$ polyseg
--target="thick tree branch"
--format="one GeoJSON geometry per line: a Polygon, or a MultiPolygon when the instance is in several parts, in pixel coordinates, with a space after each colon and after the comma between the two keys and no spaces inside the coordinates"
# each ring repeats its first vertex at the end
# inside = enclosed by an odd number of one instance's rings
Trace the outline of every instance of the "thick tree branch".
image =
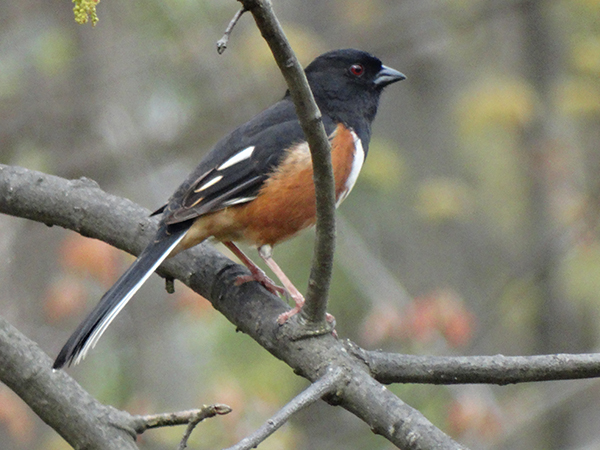
{"type": "Polygon", "coordinates": [[[101,450],[134,450],[138,448],[135,443],[136,432],[133,427],[133,418],[127,413],[99,403],[67,374],[63,371],[55,371],[51,369],[52,361],[38,346],[0,317],[0,380],[10,388],[26,402],[38,416],[61,435],[74,449],[101,450]]]}
{"type": "Polygon", "coordinates": [[[375,379],[385,384],[394,383],[462,384],[482,383],[503,385],[526,382],[594,378],[600,377],[600,354],[563,354],[507,357],[502,355],[461,357],[443,357],[404,355],[364,350],[354,346],[349,346],[350,351],[359,357],[366,363],[375,379]]]}
{"type": "Polygon", "coordinates": [[[270,48],[288,86],[298,117],[311,151],[316,195],[316,209],[317,215],[315,248],[305,305],[300,316],[309,323],[324,324],[328,295],[333,267],[333,259],[335,247],[335,205],[334,182],[331,160],[331,148],[321,118],[321,114],[315,102],[303,69],[298,61],[272,8],[270,0],[239,0],[245,9],[251,12],[260,31],[270,48]]]}
{"type": "MultiPolygon", "coordinates": [[[[407,405],[371,377],[365,364],[347,351],[342,342],[327,334],[299,341],[288,339],[284,329],[293,325],[278,326],[277,317],[287,309],[281,300],[269,294],[255,282],[236,286],[235,281],[246,269],[234,263],[208,246],[199,246],[178,255],[158,269],[160,274],[181,280],[206,298],[233,323],[275,356],[284,361],[298,373],[312,381],[320,379],[329,368],[343,367],[349,382],[338,385],[335,396],[326,398],[329,403],[341,405],[367,423],[371,429],[385,437],[397,446],[406,450],[421,450],[433,448],[456,449],[463,448],[434,426],[420,413],[407,405]]],[[[88,180],[71,181],[25,169],[0,165],[0,212],[58,225],[77,231],[86,236],[101,239],[134,254],[138,253],[151,238],[156,228],[155,221],[147,217],[148,211],[127,200],[106,194],[88,180]]],[[[50,370],[51,362],[47,357],[46,370],[50,370]]]]}
{"type": "Polygon", "coordinates": [[[137,450],[136,436],[151,428],[186,424],[190,425],[184,437],[189,436],[194,426],[206,418],[228,413],[231,409],[225,405],[211,405],[198,410],[142,416],[133,416],[128,413],[100,403],[86,391],[64,371],[55,371],[51,369],[52,361],[39,347],[7,322],[4,318],[0,317],[0,380],[24,400],[40,418],[55,430],[75,449],[98,450],[137,450]]]}

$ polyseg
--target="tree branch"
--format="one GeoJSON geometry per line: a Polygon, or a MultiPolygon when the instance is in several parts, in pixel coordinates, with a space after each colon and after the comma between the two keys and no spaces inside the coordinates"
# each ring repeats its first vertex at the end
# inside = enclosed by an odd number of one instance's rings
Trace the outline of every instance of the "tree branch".
{"type": "Polygon", "coordinates": [[[40,418],[55,430],[72,446],[78,449],[83,448],[91,450],[134,450],[138,448],[135,443],[136,433],[133,426],[132,416],[125,412],[100,403],[89,394],[64,371],[55,371],[51,369],[52,361],[37,345],[0,317],[0,380],[24,400],[40,418]]]}
{"type": "Polygon", "coordinates": [[[306,303],[301,312],[301,317],[310,324],[324,324],[333,266],[333,259],[335,247],[335,196],[330,144],[321,120],[321,114],[315,102],[303,69],[298,61],[272,8],[270,0],[239,0],[245,9],[251,12],[262,35],[269,46],[288,86],[301,125],[311,151],[316,197],[316,239],[311,271],[306,298],[306,303]]]}
{"type": "Polygon", "coordinates": [[[147,415],[137,415],[133,417],[136,423],[136,432],[140,434],[149,429],[170,426],[183,425],[193,423],[197,424],[207,418],[227,414],[233,410],[229,406],[222,404],[217,404],[213,405],[205,405],[201,408],[192,410],[168,413],[164,413],[147,415]]]}
{"type": "Polygon", "coordinates": [[[191,434],[197,425],[205,419],[219,415],[227,414],[233,410],[229,406],[222,404],[217,404],[213,405],[205,405],[201,408],[187,411],[147,415],[143,415],[134,416],[136,427],[136,431],[139,435],[148,429],[161,427],[182,425],[187,424],[187,427],[178,447],[178,450],[183,450],[187,447],[187,443],[191,434]]]}
{"type": "MultiPolygon", "coordinates": [[[[364,421],[375,432],[385,437],[395,445],[406,450],[423,450],[432,448],[459,449],[463,448],[429,422],[423,415],[406,404],[370,376],[364,363],[346,350],[342,342],[327,334],[299,341],[289,339],[283,329],[277,322],[277,317],[287,309],[281,300],[269,294],[255,282],[235,286],[236,277],[248,271],[208,246],[201,245],[178,255],[161,266],[158,271],[160,275],[179,279],[206,298],[241,331],[246,333],[275,356],[285,362],[298,374],[312,381],[318,380],[330,368],[343,367],[350,382],[337,385],[336,395],[326,398],[329,403],[342,406],[364,421]]],[[[95,183],[85,180],[68,180],[20,168],[0,165],[0,212],[40,221],[50,225],[58,225],[77,231],[83,235],[103,240],[134,254],[138,253],[152,237],[156,229],[156,222],[147,216],[148,211],[129,201],[102,192],[95,183]]],[[[47,357],[42,364],[48,371],[52,363],[47,357]]]]}
{"type": "Polygon", "coordinates": [[[231,33],[232,33],[233,29],[241,17],[247,10],[243,7],[236,13],[230,22],[226,29],[222,38],[217,41],[217,51],[219,54],[223,54],[227,47],[231,33]]]}
{"type": "Polygon", "coordinates": [[[481,383],[502,385],[527,382],[592,378],[600,377],[600,354],[563,354],[507,357],[502,355],[461,357],[443,357],[404,355],[364,350],[352,345],[348,349],[366,363],[375,379],[385,384],[396,383],[459,384],[481,383]]]}
{"type": "Polygon", "coordinates": [[[280,410],[253,434],[243,439],[237,444],[225,450],[249,450],[256,447],[289,420],[292,415],[320,399],[325,395],[336,390],[339,383],[342,379],[344,374],[340,367],[334,369],[330,369],[324,376],[310,385],[307,389],[297,396],[280,410]]]}
{"type": "Polygon", "coordinates": [[[4,318],[0,317],[0,380],[24,400],[40,418],[60,434],[73,448],[95,450],[117,450],[138,449],[135,440],[136,436],[151,428],[189,424],[183,439],[186,441],[194,427],[203,419],[230,412],[231,408],[221,404],[206,406],[197,410],[141,416],[133,416],[128,413],[100,403],[86,391],[64,371],[55,371],[51,369],[52,361],[39,347],[7,322],[4,318]]]}

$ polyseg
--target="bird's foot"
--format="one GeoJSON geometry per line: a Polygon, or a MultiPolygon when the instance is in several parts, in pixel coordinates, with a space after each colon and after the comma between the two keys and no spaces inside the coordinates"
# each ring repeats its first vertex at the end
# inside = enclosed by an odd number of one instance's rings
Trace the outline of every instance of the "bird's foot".
{"type": "Polygon", "coordinates": [[[238,286],[248,282],[255,281],[261,284],[266,290],[275,295],[283,295],[287,294],[286,289],[278,285],[270,278],[260,268],[256,267],[255,269],[251,269],[251,275],[242,275],[238,276],[235,282],[235,285],[238,286]]]}
{"type": "MultiPolygon", "coordinates": [[[[305,302],[304,298],[298,291],[295,295],[291,294],[291,296],[295,302],[295,306],[291,309],[279,315],[277,321],[281,325],[287,322],[290,318],[299,313],[303,306],[305,302]]],[[[328,313],[327,312],[325,317],[328,324],[334,324],[335,320],[334,316],[328,313]]],[[[335,329],[333,332],[335,333],[335,329]]]]}

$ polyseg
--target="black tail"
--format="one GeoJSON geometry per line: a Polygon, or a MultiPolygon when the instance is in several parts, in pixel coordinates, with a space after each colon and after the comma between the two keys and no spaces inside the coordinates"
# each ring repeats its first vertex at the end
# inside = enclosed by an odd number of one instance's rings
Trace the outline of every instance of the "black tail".
{"type": "Polygon", "coordinates": [[[187,229],[179,230],[171,234],[167,233],[165,227],[161,227],[152,243],[145,248],[136,260],[111,288],[106,292],[94,309],[71,336],[61,350],[53,365],[54,370],[61,368],[66,364],[77,363],[83,359],[88,351],[93,348],[103,333],[117,315],[142,285],[171,252],[184,236],[187,229]]]}

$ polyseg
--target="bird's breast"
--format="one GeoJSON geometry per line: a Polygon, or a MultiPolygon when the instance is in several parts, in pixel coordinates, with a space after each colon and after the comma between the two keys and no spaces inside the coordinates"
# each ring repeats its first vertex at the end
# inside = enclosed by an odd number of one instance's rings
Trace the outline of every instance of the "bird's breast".
{"type": "MultiPolygon", "coordinates": [[[[300,143],[288,150],[282,161],[264,184],[256,198],[249,203],[233,207],[228,210],[236,217],[232,222],[237,224],[246,241],[258,246],[266,244],[273,245],[292,237],[302,230],[316,223],[316,205],[311,158],[308,143],[300,143]]],[[[360,140],[354,131],[340,124],[330,136],[332,149],[332,163],[335,181],[336,207],[345,199],[355,183],[364,161],[364,151],[360,140]]]]}

